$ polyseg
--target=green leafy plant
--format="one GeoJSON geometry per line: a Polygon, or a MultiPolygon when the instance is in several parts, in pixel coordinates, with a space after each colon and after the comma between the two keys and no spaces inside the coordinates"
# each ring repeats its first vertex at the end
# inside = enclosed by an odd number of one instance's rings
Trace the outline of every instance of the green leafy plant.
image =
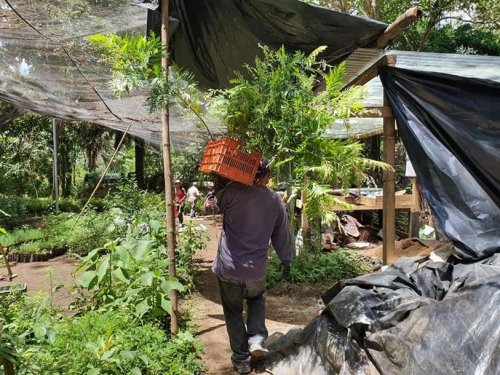
{"type": "Polygon", "coordinates": [[[107,311],[103,312],[89,312],[80,317],[62,320],[56,327],[56,339],[52,345],[44,345],[37,347],[37,352],[31,352],[29,357],[34,364],[29,366],[34,370],[38,369],[45,373],[76,375],[83,374],[194,374],[201,373],[203,366],[199,356],[201,349],[200,343],[188,332],[181,332],[177,335],[169,338],[159,329],[151,324],[137,325],[132,317],[123,311],[107,311]]]}
{"type": "MultiPolygon", "coordinates": [[[[361,110],[363,90],[357,86],[343,91],[344,64],[333,68],[317,58],[326,47],[320,47],[308,55],[298,51],[292,54],[287,53],[283,47],[275,51],[262,46],[262,57],[255,59],[254,67],[246,66],[246,78],[239,74],[232,82],[233,88],[213,92],[214,109],[226,123],[230,135],[244,142],[249,149],[258,149],[270,159],[277,173],[278,180],[287,182],[290,191],[292,186],[304,191],[306,196],[315,198],[306,200],[306,212],[311,220],[318,219],[329,225],[337,218],[330,208],[336,200],[329,195],[334,184],[345,188],[360,183],[366,175],[366,171],[373,168],[389,168],[389,166],[362,157],[362,146],[355,142],[334,140],[327,137],[326,131],[334,126],[335,120],[347,120],[353,112],[361,110]],[[316,87],[322,84],[326,88],[318,93],[316,87]]],[[[289,211],[289,221],[293,220],[293,204],[289,211]]]]}
{"type": "Polygon", "coordinates": [[[96,34],[88,38],[91,45],[102,57],[103,61],[109,64],[113,75],[111,86],[116,95],[121,96],[130,92],[135,89],[148,89],[146,103],[152,113],[175,103],[179,105],[189,113],[194,115],[199,125],[203,125],[210,135],[210,130],[204,119],[204,96],[198,89],[193,75],[175,65],[170,66],[168,78],[161,65],[161,58],[167,54],[162,47],[161,38],[152,33],[147,37],[140,35],[131,35],[121,36],[113,34],[109,35],[96,34]]]}
{"type": "Polygon", "coordinates": [[[203,250],[207,246],[209,238],[207,234],[207,229],[202,225],[198,225],[192,222],[186,222],[179,232],[176,253],[176,265],[177,275],[183,283],[189,290],[194,284],[194,276],[193,257],[196,252],[203,250]]]}
{"type": "Polygon", "coordinates": [[[28,296],[17,293],[0,296],[0,323],[4,328],[0,348],[5,349],[0,355],[4,354],[17,363],[17,373],[22,375],[43,374],[63,374],[67,375],[94,374],[184,374],[188,375],[202,373],[203,366],[200,356],[202,346],[189,331],[181,331],[176,335],[169,336],[156,326],[150,323],[139,325],[134,317],[126,310],[100,311],[91,311],[79,316],[70,317],[56,316],[51,309],[49,300],[42,294],[28,296]]]}
{"type": "MultiPolygon", "coordinates": [[[[299,256],[295,257],[291,265],[290,274],[288,282],[295,283],[316,283],[327,282],[332,284],[343,279],[353,278],[365,273],[369,270],[368,266],[364,263],[358,261],[352,252],[345,250],[337,250],[331,253],[309,252],[302,252],[299,256]]],[[[283,282],[279,259],[273,255],[270,260],[266,282],[269,288],[277,287],[282,282],[283,282]]]]}
{"type": "Polygon", "coordinates": [[[193,254],[206,246],[208,239],[205,228],[187,222],[180,234],[176,251],[176,263],[178,275],[180,282],[176,279],[169,279],[167,275],[168,264],[165,243],[165,232],[164,225],[160,220],[140,217],[136,219],[127,237],[109,243],[105,246],[91,251],[84,259],[78,271],[77,285],[91,292],[90,308],[112,308],[125,307],[135,316],[143,321],[150,319],[162,321],[166,315],[171,314],[171,304],[168,298],[170,291],[174,289],[182,292],[190,289],[193,283],[194,274],[192,261],[193,254]]]}
{"type": "Polygon", "coordinates": [[[162,226],[158,220],[151,220],[145,223],[137,220],[128,238],[111,242],[104,247],[93,250],[85,257],[81,266],[77,272],[81,273],[77,280],[77,284],[91,292],[92,308],[104,307],[109,308],[125,307],[135,316],[140,319],[156,319],[160,320],[172,312],[168,296],[171,290],[184,290],[184,286],[175,279],[169,279],[167,275],[167,252],[163,241],[158,241],[156,236],[161,236],[162,226]]]}

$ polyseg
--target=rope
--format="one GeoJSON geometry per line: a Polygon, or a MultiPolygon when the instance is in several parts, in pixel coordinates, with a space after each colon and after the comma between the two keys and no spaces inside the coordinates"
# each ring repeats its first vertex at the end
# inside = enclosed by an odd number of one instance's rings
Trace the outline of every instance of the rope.
{"type": "Polygon", "coordinates": [[[100,186],[103,180],[119,150],[128,132],[132,125],[133,124],[130,124],[124,133],[122,137],[106,167],[101,176],[97,184],[92,193],[79,214],[75,222],[72,227],[72,229],[74,228],[80,219],[82,215],[100,186]]]}

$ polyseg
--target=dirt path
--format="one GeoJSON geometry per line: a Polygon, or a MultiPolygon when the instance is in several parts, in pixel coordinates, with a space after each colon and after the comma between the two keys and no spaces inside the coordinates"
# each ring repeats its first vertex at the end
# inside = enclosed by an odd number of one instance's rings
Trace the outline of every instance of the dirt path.
{"type": "MultiPolygon", "coordinates": [[[[196,291],[192,301],[198,326],[198,334],[205,347],[204,358],[207,370],[206,374],[233,374],[230,358],[231,354],[216,279],[210,269],[217,250],[217,243],[220,231],[220,224],[211,219],[206,218],[194,219],[207,226],[210,238],[210,242],[207,248],[195,256],[198,267],[196,283],[196,291]]],[[[267,293],[267,300],[266,323],[270,337],[279,335],[298,325],[303,325],[309,322],[320,310],[319,296],[323,288],[302,288],[301,290],[287,291],[280,293],[267,293]]]]}
{"type": "MultiPolygon", "coordinates": [[[[73,295],[69,292],[73,284],[73,278],[72,274],[78,265],[76,261],[64,255],[46,262],[19,263],[12,267],[12,273],[19,275],[10,282],[7,277],[3,280],[0,280],[0,287],[16,284],[26,284],[28,292],[44,291],[50,294],[52,289],[59,285],[65,286],[52,293],[52,298],[55,308],[60,311],[66,310],[68,306],[74,299],[73,295]]],[[[0,265],[0,275],[7,276],[7,271],[5,265],[0,265]]]]}

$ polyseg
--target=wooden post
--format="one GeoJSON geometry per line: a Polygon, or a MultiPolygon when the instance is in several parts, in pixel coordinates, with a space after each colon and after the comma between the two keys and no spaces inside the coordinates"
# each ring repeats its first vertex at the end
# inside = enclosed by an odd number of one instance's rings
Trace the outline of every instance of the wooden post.
{"type": "MultiPolygon", "coordinates": [[[[395,245],[395,174],[394,170],[386,170],[383,174],[383,265],[391,264],[395,259],[394,251],[395,245]]],[[[383,119],[383,161],[388,164],[394,167],[395,161],[395,118],[386,116],[383,119]]],[[[388,105],[386,94],[384,94],[384,106],[388,105]]]]}
{"type": "Polygon", "coordinates": [[[55,206],[55,213],[59,213],[59,194],[58,171],[58,125],[57,121],[54,117],[52,120],[53,136],[53,198],[55,206]]]}
{"type": "MultiPolygon", "coordinates": [[[[162,124],[162,144],[164,171],[164,175],[166,211],[167,251],[168,249],[168,272],[170,278],[176,278],[175,255],[175,223],[173,205],[172,176],[171,165],[171,148],[169,126],[169,111],[168,104],[161,110],[162,124]]],[[[161,38],[164,51],[168,52],[168,33],[169,11],[169,0],[162,0],[161,5],[161,38]]],[[[175,290],[172,290],[169,297],[172,305],[172,309],[170,329],[171,333],[177,333],[178,329],[178,313],[177,294],[175,290]]],[[[168,57],[165,53],[161,61],[167,80],[169,70],[168,57]]]]}
{"type": "Polygon", "coordinates": [[[412,191],[413,203],[410,214],[410,229],[409,231],[410,237],[418,237],[418,232],[420,224],[419,222],[420,202],[420,190],[418,182],[414,176],[412,179],[412,191]]]}
{"type": "Polygon", "coordinates": [[[2,255],[5,265],[6,266],[9,278],[9,281],[11,281],[18,276],[16,275],[18,274],[13,274],[9,263],[8,258],[7,252],[6,252],[4,247],[0,243],[0,255],[2,255]]]}
{"type": "Polygon", "coordinates": [[[144,173],[145,146],[144,140],[137,138],[134,140],[135,150],[135,155],[134,159],[135,163],[135,171],[137,187],[142,190],[146,188],[145,184],[144,173]]]}

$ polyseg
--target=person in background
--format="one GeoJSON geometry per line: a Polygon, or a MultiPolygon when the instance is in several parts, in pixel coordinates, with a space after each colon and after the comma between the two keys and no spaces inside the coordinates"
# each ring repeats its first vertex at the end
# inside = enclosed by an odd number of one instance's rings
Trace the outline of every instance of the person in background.
{"type": "MultiPolygon", "coordinates": [[[[292,244],[284,205],[280,195],[266,187],[271,175],[267,160],[262,158],[253,185],[250,186],[231,181],[217,196],[217,206],[223,214],[223,229],[219,243],[218,253],[211,268],[218,280],[226,326],[232,351],[231,361],[238,374],[246,374],[251,372],[251,360],[266,354],[267,350],[263,343],[268,334],[265,324],[265,280],[268,262],[268,253],[270,241],[282,263],[284,272],[288,273],[292,255],[292,244]],[[248,308],[246,326],[243,318],[244,300],[248,308]]],[[[216,182],[216,190],[221,184],[216,182]]]]}
{"type": "Polygon", "coordinates": [[[211,186],[205,197],[204,206],[204,213],[207,215],[216,213],[215,212],[215,191],[213,186],[211,186]]]}
{"type": "Polygon", "coordinates": [[[197,201],[200,195],[200,193],[197,187],[197,183],[193,182],[191,187],[188,189],[187,194],[188,201],[190,202],[190,217],[194,218],[196,214],[195,209],[197,201]]]}
{"type": "Polygon", "coordinates": [[[175,192],[174,190],[175,197],[174,201],[176,205],[177,209],[177,214],[179,222],[179,224],[183,225],[183,218],[184,208],[186,196],[186,192],[184,188],[183,188],[180,180],[175,180],[174,184],[175,192]]]}

